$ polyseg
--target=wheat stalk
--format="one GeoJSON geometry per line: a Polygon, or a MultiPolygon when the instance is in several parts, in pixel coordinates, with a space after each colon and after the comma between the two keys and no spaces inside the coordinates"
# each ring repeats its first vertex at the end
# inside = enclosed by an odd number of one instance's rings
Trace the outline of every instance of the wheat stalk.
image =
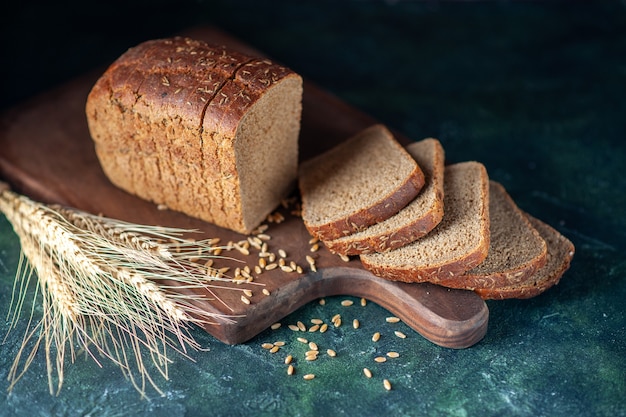
{"type": "Polygon", "coordinates": [[[9,374],[10,391],[28,368],[42,344],[45,351],[50,393],[58,393],[63,383],[63,367],[67,356],[73,361],[77,355],[76,344],[95,360],[104,356],[117,364],[141,394],[145,394],[148,384],[161,393],[143,359],[149,357],[158,371],[167,379],[170,348],[186,355],[188,348],[201,349],[189,332],[190,325],[229,321],[234,317],[207,312],[197,307],[197,301],[209,294],[219,300],[213,290],[217,288],[235,288],[214,283],[227,278],[211,277],[197,261],[213,256],[212,240],[194,241],[183,238],[190,230],[139,225],[101,217],[70,208],[40,204],[13,192],[0,182],[0,209],[12,225],[20,240],[23,255],[18,266],[11,305],[8,312],[14,328],[20,316],[27,290],[35,271],[38,283],[34,296],[42,299],[43,315],[37,323],[32,309],[24,337],[9,374]],[[184,289],[185,293],[172,291],[184,289]]]}

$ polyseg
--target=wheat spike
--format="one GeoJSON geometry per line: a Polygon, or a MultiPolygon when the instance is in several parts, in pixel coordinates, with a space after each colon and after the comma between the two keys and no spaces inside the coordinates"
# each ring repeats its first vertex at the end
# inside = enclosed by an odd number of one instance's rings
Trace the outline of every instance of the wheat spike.
{"type": "Polygon", "coordinates": [[[168,374],[168,351],[172,349],[186,355],[188,348],[201,349],[189,332],[190,325],[222,322],[235,319],[229,316],[208,313],[195,306],[194,302],[205,296],[192,294],[209,294],[219,300],[213,290],[217,288],[235,289],[228,286],[218,286],[215,281],[230,281],[226,278],[207,277],[207,271],[194,260],[212,257],[212,240],[192,241],[182,238],[189,230],[141,225],[101,217],[70,208],[40,204],[10,190],[0,182],[0,209],[12,225],[20,240],[23,255],[18,266],[9,314],[13,328],[20,316],[26,292],[35,271],[38,284],[34,297],[42,299],[43,315],[37,323],[32,310],[20,350],[9,373],[10,391],[33,361],[38,350],[43,345],[47,362],[50,393],[59,393],[63,382],[63,367],[67,356],[74,361],[76,343],[95,360],[102,355],[117,364],[141,394],[145,394],[148,385],[160,392],[143,359],[148,357],[165,379],[168,374]],[[176,292],[180,288],[203,291],[176,292]]]}

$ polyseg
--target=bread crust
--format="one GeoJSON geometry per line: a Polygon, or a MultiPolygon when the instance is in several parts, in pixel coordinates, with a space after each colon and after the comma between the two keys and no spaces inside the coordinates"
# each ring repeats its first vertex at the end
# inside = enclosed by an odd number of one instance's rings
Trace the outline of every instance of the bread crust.
{"type": "MultiPolygon", "coordinates": [[[[476,270],[469,270],[461,276],[441,280],[438,284],[451,288],[474,290],[479,288],[484,289],[497,288],[511,286],[520,284],[526,281],[540,269],[546,265],[547,259],[547,246],[544,240],[528,219],[526,215],[520,210],[501,184],[491,181],[490,184],[492,191],[498,192],[498,197],[504,199],[504,203],[509,207],[516,218],[509,220],[513,222],[520,222],[536,237],[536,241],[542,245],[537,255],[530,259],[511,268],[498,271],[494,271],[487,274],[482,274],[476,270]]],[[[490,214],[490,227],[494,226],[493,215],[490,214]]],[[[490,202],[494,201],[494,193],[490,191],[490,202]]],[[[491,238],[491,245],[495,243],[491,238]]]]}
{"type": "MultiPolygon", "coordinates": [[[[115,185],[140,197],[241,233],[249,233],[268,213],[257,214],[255,220],[245,219],[237,164],[237,133],[247,113],[267,92],[285,79],[293,79],[302,84],[301,77],[289,69],[265,59],[249,56],[226,48],[183,37],[147,41],[131,48],[110,65],[93,87],[87,99],[86,110],[89,127],[103,171],[115,185]]],[[[294,169],[293,178],[285,180],[292,184],[297,174],[294,169]]]]}
{"type": "Polygon", "coordinates": [[[571,262],[575,253],[575,248],[572,242],[549,225],[525,212],[525,214],[531,223],[539,232],[548,244],[547,264],[526,281],[520,284],[510,286],[495,288],[478,288],[474,290],[481,298],[499,300],[514,298],[521,299],[525,299],[537,296],[559,283],[564,273],[570,268],[571,262]]]}
{"type": "Polygon", "coordinates": [[[357,212],[338,220],[320,225],[313,225],[305,221],[305,225],[311,234],[323,241],[331,240],[347,235],[364,230],[371,225],[384,220],[397,213],[409,203],[419,192],[424,184],[423,175],[420,168],[418,166],[403,182],[400,186],[390,194],[385,196],[374,205],[362,209],[357,212]]]}
{"type": "Polygon", "coordinates": [[[323,241],[332,240],[361,231],[374,224],[387,219],[397,213],[416,197],[419,192],[423,187],[425,182],[424,175],[419,166],[415,163],[410,173],[392,190],[385,195],[381,195],[376,202],[337,219],[318,224],[313,223],[307,217],[308,196],[306,187],[303,183],[304,173],[320,169],[318,163],[327,158],[329,153],[333,153],[339,149],[351,149],[347,146],[352,145],[352,141],[372,130],[379,130],[388,137],[389,141],[399,152],[404,153],[410,158],[405,149],[396,141],[388,130],[383,125],[377,124],[368,128],[327,152],[303,163],[300,167],[300,188],[302,196],[303,214],[303,221],[310,234],[323,241]]]}
{"type": "MultiPolygon", "coordinates": [[[[485,168],[482,164],[475,162],[468,162],[477,165],[480,169],[480,191],[482,203],[480,209],[479,216],[481,220],[481,230],[478,241],[474,247],[470,248],[463,254],[452,261],[440,262],[433,262],[429,265],[422,265],[418,266],[410,264],[398,265],[377,265],[367,254],[359,256],[365,268],[379,277],[395,281],[410,282],[429,282],[437,284],[445,278],[458,276],[475,267],[484,261],[488,253],[490,242],[489,223],[489,185],[488,176],[485,168]]],[[[380,256],[393,256],[393,252],[386,252],[380,256]]]]}
{"type": "Polygon", "coordinates": [[[390,280],[410,283],[429,282],[437,285],[443,277],[454,277],[462,274],[469,269],[473,268],[483,262],[487,255],[489,246],[489,239],[487,235],[478,246],[464,256],[452,262],[425,267],[417,269],[410,266],[389,268],[381,267],[371,263],[362,257],[361,260],[366,269],[367,269],[375,275],[390,280]]]}
{"type": "Polygon", "coordinates": [[[325,246],[332,252],[345,255],[354,255],[378,252],[386,252],[406,245],[424,236],[439,224],[444,214],[443,194],[444,151],[439,141],[435,139],[424,139],[432,142],[433,150],[433,167],[432,172],[426,172],[423,165],[421,168],[424,174],[426,183],[420,192],[423,193],[427,185],[433,184],[435,194],[432,205],[429,210],[420,217],[416,217],[392,230],[384,229],[375,234],[369,234],[372,228],[366,228],[363,232],[349,235],[332,240],[324,241],[325,246]]]}

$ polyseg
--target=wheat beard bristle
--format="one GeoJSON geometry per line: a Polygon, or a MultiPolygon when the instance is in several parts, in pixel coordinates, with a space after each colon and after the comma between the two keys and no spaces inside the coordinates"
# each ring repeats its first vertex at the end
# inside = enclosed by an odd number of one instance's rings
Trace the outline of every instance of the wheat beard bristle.
{"type": "Polygon", "coordinates": [[[186,230],[138,225],[100,217],[72,209],[40,204],[4,188],[0,190],[0,208],[12,225],[21,242],[22,253],[28,262],[21,262],[18,268],[10,312],[15,327],[32,273],[36,271],[43,304],[43,317],[32,326],[34,308],[21,346],[10,371],[11,390],[26,371],[42,341],[46,352],[50,393],[59,392],[63,382],[63,366],[68,345],[70,358],[74,359],[76,342],[97,362],[96,351],[116,363],[143,396],[148,383],[161,394],[157,385],[151,377],[143,357],[148,354],[159,373],[167,378],[169,360],[166,353],[170,347],[186,356],[187,347],[199,349],[199,345],[188,332],[189,324],[209,323],[218,318],[224,322],[230,317],[207,313],[192,305],[197,296],[172,295],[158,280],[164,278],[182,283],[186,288],[203,288],[214,296],[206,276],[206,271],[189,260],[205,257],[214,257],[210,241],[191,242],[181,238],[186,230]],[[26,352],[27,346],[32,346],[30,353],[26,352]]]}

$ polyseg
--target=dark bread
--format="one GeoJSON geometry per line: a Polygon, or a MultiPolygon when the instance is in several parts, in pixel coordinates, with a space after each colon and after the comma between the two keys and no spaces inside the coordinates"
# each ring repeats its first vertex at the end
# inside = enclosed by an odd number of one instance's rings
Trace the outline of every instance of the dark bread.
{"type": "Polygon", "coordinates": [[[365,268],[381,278],[407,282],[429,282],[438,284],[441,280],[460,275],[480,264],[486,258],[489,247],[489,181],[485,167],[480,163],[471,161],[446,166],[444,177],[444,203],[445,211],[442,221],[428,234],[412,243],[385,253],[361,254],[360,258],[365,268]]]}
{"type": "Polygon", "coordinates": [[[569,268],[575,252],[575,248],[572,242],[552,227],[540,220],[528,214],[526,214],[529,221],[547,243],[547,260],[546,264],[526,280],[520,283],[504,287],[494,288],[478,288],[474,290],[484,299],[504,299],[515,298],[524,299],[537,296],[558,283],[563,275],[569,268]]]}
{"type": "Polygon", "coordinates": [[[329,150],[301,164],[299,168],[299,185],[302,201],[302,218],[309,233],[323,241],[336,239],[363,230],[396,214],[417,196],[424,184],[424,176],[420,168],[412,157],[383,125],[377,124],[364,130],[329,150]]]}
{"type": "Polygon", "coordinates": [[[86,110],[89,127],[103,171],[115,185],[140,197],[244,234],[250,232],[268,215],[291,190],[296,181],[302,92],[302,78],[291,70],[266,60],[186,38],[176,37],[145,42],[129,50],[114,62],[99,79],[88,96],[86,110]]]}
{"type": "Polygon", "coordinates": [[[532,225],[525,214],[520,210],[502,185],[494,181],[490,181],[489,199],[490,203],[490,248],[486,259],[479,265],[460,276],[448,279],[442,279],[438,284],[452,288],[472,289],[481,288],[494,288],[512,286],[523,282],[546,264],[547,247],[545,241],[532,225]]]}
{"type": "Polygon", "coordinates": [[[439,140],[430,138],[421,141],[412,143],[406,147],[410,155],[414,158],[424,174],[425,184],[418,196],[399,212],[393,216],[381,222],[375,224],[362,231],[337,239],[324,241],[325,246],[334,253],[349,255],[377,252],[385,252],[408,244],[427,234],[441,221],[444,212],[443,201],[444,192],[443,188],[444,174],[444,151],[439,140]]]}

